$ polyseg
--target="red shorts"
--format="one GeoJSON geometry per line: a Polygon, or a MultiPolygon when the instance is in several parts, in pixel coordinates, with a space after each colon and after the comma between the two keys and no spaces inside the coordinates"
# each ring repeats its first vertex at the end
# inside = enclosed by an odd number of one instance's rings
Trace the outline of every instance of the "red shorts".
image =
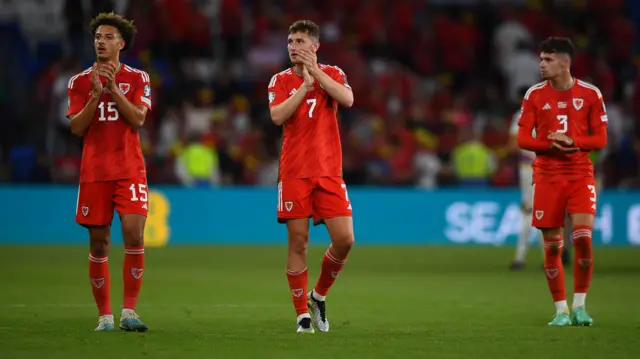
{"type": "Polygon", "coordinates": [[[147,182],[145,177],[134,180],[126,179],[118,180],[80,183],[77,202],[76,215],[76,222],[82,225],[89,226],[102,226],[111,224],[113,218],[114,208],[119,215],[136,214],[147,216],[148,210],[148,201],[147,182]]]}
{"type": "Polygon", "coordinates": [[[352,216],[352,208],[349,200],[345,183],[341,177],[313,177],[315,178],[293,179],[285,179],[278,183],[278,197],[277,214],[278,222],[283,223],[290,219],[296,219],[313,217],[315,225],[320,224],[325,219],[342,216],[352,216]]]}
{"type": "Polygon", "coordinates": [[[595,180],[592,178],[586,178],[581,180],[549,183],[535,183],[533,190],[533,213],[532,226],[543,229],[564,227],[566,213],[573,214],[596,214],[596,193],[595,180]]]}

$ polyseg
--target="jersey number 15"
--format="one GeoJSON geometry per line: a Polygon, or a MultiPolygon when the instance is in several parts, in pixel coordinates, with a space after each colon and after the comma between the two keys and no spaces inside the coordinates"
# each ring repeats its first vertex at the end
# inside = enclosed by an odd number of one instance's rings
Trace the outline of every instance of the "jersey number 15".
{"type": "Polygon", "coordinates": [[[114,121],[118,120],[119,116],[119,112],[116,106],[116,102],[100,102],[98,106],[99,112],[100,110],[99,117],[99,121],[114,121]]]}

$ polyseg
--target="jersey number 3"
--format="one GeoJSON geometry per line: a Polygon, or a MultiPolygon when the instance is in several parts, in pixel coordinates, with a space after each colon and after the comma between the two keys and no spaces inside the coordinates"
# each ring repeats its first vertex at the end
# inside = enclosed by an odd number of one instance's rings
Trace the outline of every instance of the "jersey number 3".
{"type": "Polygon", "coordinates": [[[119,116],[119,112],[116,106],[116,102],[100,102],[98,106],[100,112],[99,117],[99,121],[114,121],[118,120],[119,116]]]}
{"type": "Polygon", "coordinates": [[[556,131],[558,133],[564,134],[565,133],[568,131],[568,116],[566,115],[557,115],[557,119],[562,127],[562,128],[556,131]]]}

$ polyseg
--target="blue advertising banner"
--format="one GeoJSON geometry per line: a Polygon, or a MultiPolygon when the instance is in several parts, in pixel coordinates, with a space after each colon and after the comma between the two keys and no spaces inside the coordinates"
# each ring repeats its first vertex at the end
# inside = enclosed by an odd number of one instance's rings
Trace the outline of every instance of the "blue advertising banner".
{"type": "MultiPolygon", "coordinates": [[[[356,240],[357,244],[376,245],[420,245],[425,244],[448,245],[514,245],[521,225],[520,194],[516,189],[441,189],[435,190],[368,188],[349,188],[349,197],[353,205],[356,240]]],[[[145,236],[146,246],[161,246],[175,244],[286,244],[286,228],[276,222],[277,190],[272,188],[235,187],[212,189],[190,189],[178,187],[152,187],[149,196],[149,214],[145,236]]],[[[86,230],[74,222],[77,194],[77,188],[50,186],[37,187],[25,186],[0,186],[0,212],[0,244],[82,244],[88,241],[86,230]]],[[[598,211],[594,232],[594,245],[640,245],[640,192],[605,191],[598,197],[598,211]]],[[[311,243],[326,243],[328,236],[323,225],[311,229],[311,243]]],[[[118,217],[114,215],[113,238],[115,243],[121,242],[118,217]]]]}

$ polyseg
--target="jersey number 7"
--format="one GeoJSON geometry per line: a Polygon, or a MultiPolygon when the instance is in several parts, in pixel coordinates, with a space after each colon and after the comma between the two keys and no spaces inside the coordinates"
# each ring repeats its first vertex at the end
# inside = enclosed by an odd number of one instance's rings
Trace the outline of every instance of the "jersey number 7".
{"type": "Polygon", "coordinates": [[[309,107],[308,116],[311,118],[316,105],[316,99],[307,99],[306,102],[310,105],[309,107]]]}

